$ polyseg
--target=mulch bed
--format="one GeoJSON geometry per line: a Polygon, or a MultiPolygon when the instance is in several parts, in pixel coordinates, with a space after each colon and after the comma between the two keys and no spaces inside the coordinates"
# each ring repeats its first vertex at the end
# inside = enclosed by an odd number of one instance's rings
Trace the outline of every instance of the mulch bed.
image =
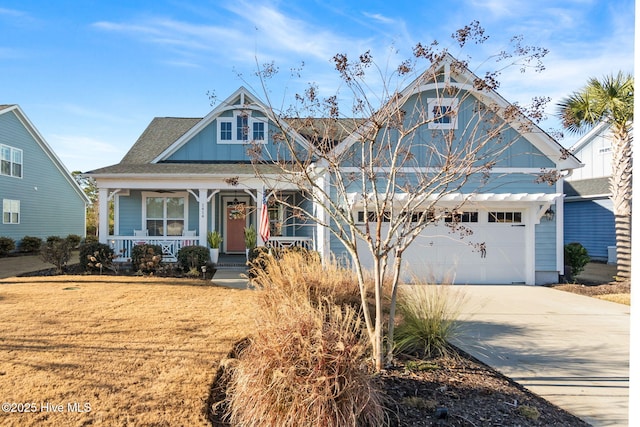
{"type": "MultiPolygon", "coordinates": [[[[490,426],[506,426],[535,427],[544,426],[581,427],[589,424],[534,394],[466,353],[454,349],[455,353],[451,356],[422,360],[399,358],[392,367],[388,368],[377,377],[380,388],[385,390],[389,399],[388,410],[390,425],[397,427],[443,426],[469,427],[490,426]]],[[[230,427],[225,417],[226,378],[225,371],[231,364],[223,361],[217,372],[207,403],[209,419],[214,427],[230,427]]],[[[233,351],[228,358],[235,357],[233,351]]]]}

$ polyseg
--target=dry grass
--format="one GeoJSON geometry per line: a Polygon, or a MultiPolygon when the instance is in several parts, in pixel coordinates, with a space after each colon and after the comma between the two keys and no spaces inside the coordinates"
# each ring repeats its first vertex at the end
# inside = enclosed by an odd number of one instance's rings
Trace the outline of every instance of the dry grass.
{"type": "Polygon", "coordinates": [[[595,285],[573,284],[568,284],[554,285],[553,288],[564,291],[592,297],[596,298],[621,304],[630,305],[630,281],[622,281],[620,282],[612,282],[605,284],[595,285]]]}
{"type": "MultiPolygon", "coordinates": [[[[350,305],[336,304],[335,293],[345,281],[346,271],[331,265],[323,268],[319,260],[292,251],[283,255],[280,259],[270,258],[262,260],[264,269],[256,272],[258,322],[249,344],[239,355],[231,370],[227,392],[228,404],[228,415],[232,425],[253,426],[376,426],[384,424],[385,418],[383,394],[375,387],[366,362],[369,348],[360,317],[350,305]]],[[[345,295],[339,291],[341,304],[345,302],[345,295]]]]}
{"type": "Polygon", "coordinates": [[[189,280],[93,276],[61,276],[0,280],[0,395],[2,402],[33,403],[37,413],[0,413],[0,426],[76,426],[93,425],[116,426],[207,426],[205,402],[218,364],[237,340],[246,336],[253,324],[250,319],[256,293],[210,286],[210,282],[189,280]],[[67,403],[90,404],[90,413],[69,413],[67,403]],[[42,412],[42,405],[47,402],[53,405],[63,404],[63,413],[42,412]]]}

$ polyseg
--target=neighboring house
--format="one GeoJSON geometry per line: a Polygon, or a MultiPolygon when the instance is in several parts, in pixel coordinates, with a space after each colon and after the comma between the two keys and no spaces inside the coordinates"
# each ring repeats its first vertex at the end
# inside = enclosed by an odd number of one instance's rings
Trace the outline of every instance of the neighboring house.
{"type": "Polygon", "coordinates": [[[18,105],[0,105],[0,197],[2,205],[2,220],[0,224],[0,235],[14,239],[18,245],[24,236],[31,236],[45,239],[50,236],[59,236],[64,237],[70,234],[85,236],[86,205],[89,201],[85,194],[43,138],[18,105]]]}
{"type": "Polygon", "coordinates": [[[612,263],[616,263],[616,252],[615,223],[610,186],[612,150],[610,124],[602,123],[593,128],[576,142],[569,151],[585,165],[566,178],[564,186],[565,198],[565,217],[564,239],[566,243],[575,242],[581,243],[587,250],[592,259],[612,263]]]}
{"type": "MultiPolygon", "coordinates": [[[[162,245],[166,257],[172,260],[183,245],[195,242],[206,246],[206,232],[215,229],[221,231],[223,238],[222,253],[245,253],[241,230],[245,227],[256,227],[264,194],[273,190],[288,196],[293,203],[306,203],[299,189],[277,180],[278,168],[269,162],[253,165],[247,151],[250,142],[258,143],[263,152],[274,153],[280,149],[272,137],[276,128],[269,108],[242,86],[203,118],[154,118],[119,164],[87,172],[97,182],[101,207],[99,232],[100,240],[111,245],[125,258],[130,256],[132,246],[143,241],[162,245]],[[107,207],[109,199],[114,201],[115,233],[108,235],[107,207]],[[265,189],[264,181],[275,183],[265,189]]],[[[572,156],[567,154],[557,142],[530,122],[526,132],[518,122],[505,130],[505,139],[515,140],[503,159],[490,171],[494,182],[479,193],[449,195],[441,201],[442,210],[466,200],[459,218],[472,232],[475,240],[486,244],[486,251],[479,251],[463,240],[446,236],[450,229],[445,223],[429,226],[405,254],[407,268],[417,274],[455,269],[455,283],[509,283],[544,284],[558,281],[558,274],[563,274],[563,178],[550,185],[535,179],[543,171],[561,175],[582,165],[572,156]]],[[[326,258],[331,254],[344,255],[342,246],[325,227],[298,218],[280,204],[267,206],[271,227],[270,245],[285,247],[293,245],[316,249],[326,258]]],[[[504,107],[510,105],[494,91],[475,92],[471,83],[475,77],[472,72],[442,65],[446,78],[473,93],[471,97],[465,97],[460,103],[490,103],[504,107]]],[[[436,87],[418,84],[416,79],[402,94],[407,102],[427,102],[435,96],[436,87]]],[[[357,137],[348,134],[337,136],[335,149],[348,150],[357,137]]],[[[314,150],[313,142],[290,129],[303,150],[314,150]]],[[[465,116],[440,126],[464,128],[465,116]]],[[[421,138],[428,139],[433,131],[422,128],[421,138]]]]}

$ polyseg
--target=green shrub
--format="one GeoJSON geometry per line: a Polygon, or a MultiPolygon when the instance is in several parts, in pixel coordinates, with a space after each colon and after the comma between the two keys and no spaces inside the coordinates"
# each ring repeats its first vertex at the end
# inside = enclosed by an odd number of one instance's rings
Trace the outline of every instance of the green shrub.
{"type": "Polygon", "coordinates": [[[72,245],[70,240],[57,236],[49,236],[42,245],[40,251],[40,256],[43,261],[54,265],[56,269],[56,273],[61,274],[65,265],[66,265],[71,256],[72,245]]]}
{"type": "Polygon", "coordinates": [[[37,237],[29,236],[24,236],[20,242],[19,247],[20,252],[27,253],[35,253],[39,251],[41,247],[43,242],[41,238],[37,237]]]}
{"type": "Polygon", "coordinates": [[[69,234],[67,237],[73,249],[78,248],[82,240],[82,237],[78,235],[74,234],[69,234]]]}
{"type": "Polygon", "coordinates": [[[201,267],[206,265],[209,261],[210,257],[208,249],[202,246],[193,245],[191,246],[184,246],[178,251],[177,258],[178,262],[184,271],[187,272],[193,269],[199,271],[201,267]]]}
{"type": "Polygon", "coordinates": [[[565,265],[571,266],[571,276],[574,277],[578,276],[584,269],[587,263],[590,262],[590,258],[586,249],[584,246],[577,242],[573,242],[565,245],[564,248],[564,253],[565,265]]]}
{"type": "Polygon", "coordinates": [[[395,350],[400,353],[406,353],[423,357],[429,357],[447,355],[450,351],[449,343],[458,331],[461,309],[465,299],[464,294],[459,289],[447,284],[433,285],[420,283],[400,289],[398,296],[398,311],[402,318],[395,331],[395,350]]]}
{"type": "Polygon", "coordinates": [[[85,243],[79,247],[79,257],[80,265],[83,271],[92,272],[101,272],[105,269],[113,269],[113,260],[115,257],[114,250],[109,245],[97,242],[89,243],[85,243]]]}
{"type": "Polygon", "coordinates": [[[91,243],[95,243],[99,242],[98,236],[94,235],[87,235],[84,240],[84,243],[87,244],[91,243]]]}
{"type": "Polygon", "coordinates": [[[9,237],[4,237],[0,236],[0,256],[4,256],[6,255],[15,249],[15,240],[9,237]]]}
{"type": "Polygon", "coordinates": [[[160,265],[162,261],[162,247],[159,245],[147,244],[133,245],[131,258],[134,271],[139,271],[145,274],[154,273],[160,265]]]}

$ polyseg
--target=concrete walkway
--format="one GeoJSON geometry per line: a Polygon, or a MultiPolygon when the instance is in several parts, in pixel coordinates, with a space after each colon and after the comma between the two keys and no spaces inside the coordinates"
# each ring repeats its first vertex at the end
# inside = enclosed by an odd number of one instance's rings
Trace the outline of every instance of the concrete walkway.
{"type": "Polygon", "coordinates": [[[549,401],[579,417],[594,426],[628,426],[630,307],[593,298],[536,286],[479,286],[475,285],[462,288],[467,297],[462,316],[463,324],[462,330],[455,343],[465,351],[549,401]]]}

